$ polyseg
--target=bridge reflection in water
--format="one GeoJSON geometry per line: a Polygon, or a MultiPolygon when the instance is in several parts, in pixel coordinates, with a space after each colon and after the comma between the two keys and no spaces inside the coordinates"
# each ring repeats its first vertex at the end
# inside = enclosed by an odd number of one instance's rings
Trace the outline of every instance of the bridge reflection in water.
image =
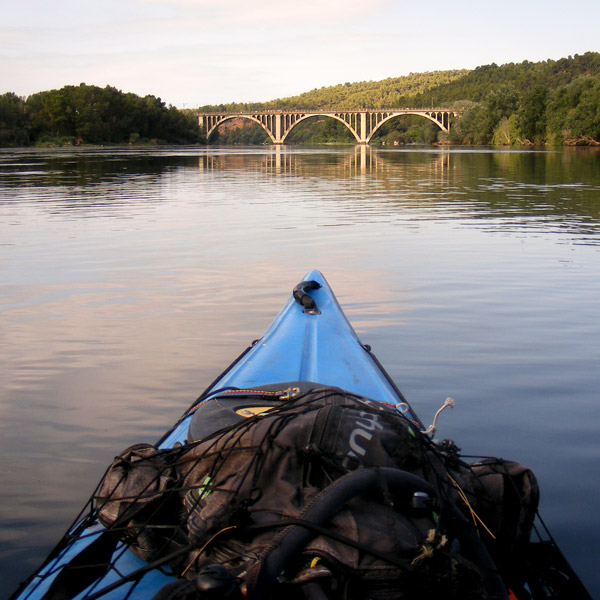
{"type": "Polygon", "coordinates": [[[315,117],[327,117],[335,119],[343,123],[353,135],[359,144],[368,144],[375,133],[383,124],[394,118],[406,115],[415,115],[428,119],[437,125],[442,131],[450,132],[451,117],[461,116],[458,111],[444,108],[418,109],[405,108],[403,109],[367,109],[360,111],[263,111],[232,113],[202,113],[197,115],[199,126],[205,130],[207,141],[222,123],[228,120],[242,118],[258,123],[268,134],[273,144],[282,144],[295,126],[304,120],[315,117]]]}
{"type": "Polygon", "coordinates": [[[426,173],[428,178],[441,181],[447,177],[450,169],[451,152],[444,148],[429,153],[375,150],[365,145],[354,146],[354,151],[326,152],[328,168],[324,168],[323,154],[317,153],[318,160],[315,164],[315,155],[292,151],[288,147],[277,145],[256,154],[210,154],[199,156],[199,170],[235,170],[259,172],[272,175],[314,176],[316,163],[320,177],[348,178],[362,175],[379,176],[386,176],[392,173],[397,175],[400,164],[398,160],[402,154],[402,164],[410,162],[412,173],[426,173]]]}

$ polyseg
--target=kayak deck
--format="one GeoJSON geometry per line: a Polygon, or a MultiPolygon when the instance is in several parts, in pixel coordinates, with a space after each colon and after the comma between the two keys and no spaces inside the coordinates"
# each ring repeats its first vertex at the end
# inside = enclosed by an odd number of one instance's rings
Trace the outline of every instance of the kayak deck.
{"type": "Polygon", "coordinates": [[[245,357],[217,382],[216,387],[254,387],[278,381],[310,381],[324,385],[338,386],[358,394],[364,395],[383,402],[396,403],[403,401],[373,361],[344,314],[328,283],[320,272],[312,271],[305,276],[303,283],[314,282],[320,286],[305,293],[314,301],[315,309],[307,309],[292,296],[262,337],[245,357]]]}

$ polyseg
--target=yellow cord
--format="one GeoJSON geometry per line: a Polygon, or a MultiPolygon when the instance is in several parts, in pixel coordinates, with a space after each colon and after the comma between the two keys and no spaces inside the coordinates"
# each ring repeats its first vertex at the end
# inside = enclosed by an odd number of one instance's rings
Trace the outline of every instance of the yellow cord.
{"type": "Polygon", "coordinates": [[[453,485],[457,490],[460,497],[466,505],[472,517],[475,526],[477,527],[477,523],[478,521],[488,534],[494,539],[497,539],[494,535],[485,524],[477,514],[470,504],[467,497],[459,485],[452,477],[448,472],[448,477],[453,485]]]}
{"type": "Polygon", "coordinates": [[[223,533],[230,530],[237,529],[237,526],[230,526],[223,529],[216,533],[198,550],[194,554],[190,562],[180,575],[184,576],[189,569],[199,556],[206,548],[215,539],[223,533]]]}

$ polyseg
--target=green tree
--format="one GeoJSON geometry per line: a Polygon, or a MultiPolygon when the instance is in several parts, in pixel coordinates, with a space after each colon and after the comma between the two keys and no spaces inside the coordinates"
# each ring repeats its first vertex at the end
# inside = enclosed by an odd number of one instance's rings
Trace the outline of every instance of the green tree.
{"type": "Polygon", "coordinates": [[[597,141],[600,140],[600,78],[595,78],[595,80],[589,79],[581,92],[577,105],[568,113],[566,121],[566,128],[571,130],[576,137],[591,137],[597,141]]]}
{"type": "Polygon", "coordinates": [[[0,96],[0,146],[6,146],[25,145],[29,140],[24,100],[13,93],[9,92],[0,96]]]}
{"type": "Polygon", "coordinates": [[[596,140],[600,140],[600,77],[581,77],[564,86],[556,89],[549,99],[547,109],[549,138],[554,143],[560,144],[575,138],[588,136],[596,140]]]}
{"type": "Polygon", "coordinates": [[[535,143],[541,143],[545,140],[546,126],[546,109],[549,93],[546,87],[538,85],[523,93],[519,101],[518,109],[516,112],[516,124],[521,136],[535,143]]]}
{"type": "Polygon", "coordinates": [[[516,115],[514,112],[510,117],[501,119],[494,132],[492,140],[492,145],[521,145],[525,143],[521,136],[516,123],[516,115]]]}
{"type": "Polygon", "coordinates": [[[480,132],[480,137],[483,143],[491,143],[494,131],[502,120],[509,117],[517,109],[519,97],[516,91],[511,86],[503,85],[488,94],[483,103],[483,109],[484,113],[482,123],[482,129],[480,132]]]}
{"type": "Polygon", "coordinates": [[[489,142],[488,136],[486,136],[487,124],[487,117],[485,107],[481,104],[475,104],[464,111],[462,118],[461,117],[457,122],[451,131],[450,140],[455,143],[468,144],[485,144],[489,142]]]}

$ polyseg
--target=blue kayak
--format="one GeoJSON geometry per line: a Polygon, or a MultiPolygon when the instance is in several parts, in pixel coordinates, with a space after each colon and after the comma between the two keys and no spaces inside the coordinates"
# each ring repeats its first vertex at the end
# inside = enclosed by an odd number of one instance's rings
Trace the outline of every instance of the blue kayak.
{"type": "MultiPolygon", "coordinates": [[[[205,397],[217,390],[229,387],[250,388],[280,382],[305,381],[334,386],[383,402],[395,405],[408,412],[413,419],[421,423],[404,397],[367,346],[362,344],[339,304],[331,288],[322,274],[316,269],[307,274],[294,290],[288,301],[261,338],[243,354],[205,391],[201,398],[205,397]]],[[[186,438],[189,420],[183,420],[161,442],[161,446],[168,447],[186,438]]]]}
{"type": "Polygon", "coordinates": [[[437,443],[368,347],[359,340],[322,273],[313,270],[303,278],[267,331],[216,379],[156,445],[138,444],[119,455],[77,520],[43,564],[13,595],[14,600],[104,599],[287,598],[341,598],[434,597],[545,598],[590,597],[543,526],[533,524],[537,511],[537,490],[533,474],[525,467],[497,459],[466,464],[451,441],[437,443]],[[505,523],[509,513],[515,524],[507,535],[505,523]],[[531,542],[530,533],[541,530],[542,538],[531,542]],[[503,496],[496,498],[498,481],[503,481],[503,496]],[[515,506],[504,512],[513,493],[515,506]],[[515,488],[509,495],[506,482],[515,488]]]}

